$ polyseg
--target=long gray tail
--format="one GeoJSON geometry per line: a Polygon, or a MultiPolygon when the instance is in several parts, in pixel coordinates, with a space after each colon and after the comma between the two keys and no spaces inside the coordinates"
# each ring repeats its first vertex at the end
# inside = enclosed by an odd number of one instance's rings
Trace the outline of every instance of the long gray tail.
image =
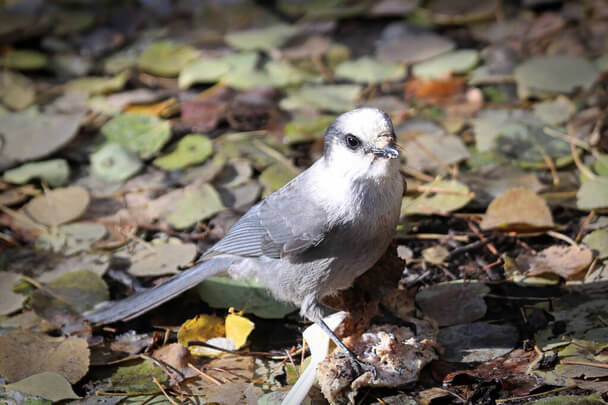
{"type": "Polygon", "coordinates": [[[133,319],[155,308],[189,289],[194,287],[206,279],[226,269],[235,259],[227,257],[216,257],[199,264],[177,275],[168,281],[162,284],[145,291],[138,293],[120,301],[107,303],[106,307],[96,310],[95,309],[84,314],[84,317],[92,323],[103,324],[133,319]]]}

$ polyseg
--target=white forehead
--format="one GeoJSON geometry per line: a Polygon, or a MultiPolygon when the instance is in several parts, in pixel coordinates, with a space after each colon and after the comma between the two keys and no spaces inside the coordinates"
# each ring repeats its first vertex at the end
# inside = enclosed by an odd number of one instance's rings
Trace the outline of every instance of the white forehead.
{"type": "Polygon", "coordinates": [[[375,138],[380,132],[392,131],[392,124],[387,115],[380,110],[375,108],[359,108],[343,114],[336,119],[336,128],[343,133],[350,133],[362,137],[375,138]]]}

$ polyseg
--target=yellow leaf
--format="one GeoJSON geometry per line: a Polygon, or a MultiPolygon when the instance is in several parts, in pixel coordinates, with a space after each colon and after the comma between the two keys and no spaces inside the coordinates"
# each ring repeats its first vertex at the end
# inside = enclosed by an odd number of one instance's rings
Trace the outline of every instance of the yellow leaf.
{"type": "Polygon", "coordinates": [[[194,341],[206,341],[212,338],[225,336],[224,320],[220,317],[209,315],[200,315],[185,322],[181,327],[178,333],[178,342],[187,347],[193,355],[201,355],[200,350],[205,348],[199,346],[195,346],[189,347],[188,344],[194,341]]]}
{"type": "Polygon", "coordinates": [[[240,349],[246,342],[249,335],[255,327],[254,323],[248,319],[238,314],[230,313],[226,318],[225,324],[226,336],[234,341],[236,349],[240,349]]]}
{"type": "Polygon", "coordinates": [[[130,105],[125,108],[124,112],[161,117],[167,117],[168,113],[173,111],[177,103],[173,97],[168,99],[154,104],[148,104],[130,105]]]}

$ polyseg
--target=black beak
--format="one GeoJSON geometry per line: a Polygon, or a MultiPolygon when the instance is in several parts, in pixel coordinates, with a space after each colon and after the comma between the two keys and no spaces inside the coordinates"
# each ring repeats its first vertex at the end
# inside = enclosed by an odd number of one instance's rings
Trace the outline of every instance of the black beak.
{"type": "Polygon", "coordinates": [[[395,159],[399,157],[399,152],[394,145],[390,144],[389,144],[382,148],[383,149],[377,148],[372,148],[371,151],[376,157],[395,159]]]}

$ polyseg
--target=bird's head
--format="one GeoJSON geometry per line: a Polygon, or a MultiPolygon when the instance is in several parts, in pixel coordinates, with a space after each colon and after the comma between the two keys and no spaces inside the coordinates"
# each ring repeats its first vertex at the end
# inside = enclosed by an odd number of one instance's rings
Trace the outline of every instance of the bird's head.
{"type": "Polygon", "coordinates": [[[384,177],[392,175],[399,169],[399,152],[395,143],[395,134],[391,120],[387,114],[377,108],[359,108],[340,115],[329,127],[325,136],[325,142],[324,157],[329,167],[343,171],[345,175],[349,174],[355,177],[384,177]]]}

